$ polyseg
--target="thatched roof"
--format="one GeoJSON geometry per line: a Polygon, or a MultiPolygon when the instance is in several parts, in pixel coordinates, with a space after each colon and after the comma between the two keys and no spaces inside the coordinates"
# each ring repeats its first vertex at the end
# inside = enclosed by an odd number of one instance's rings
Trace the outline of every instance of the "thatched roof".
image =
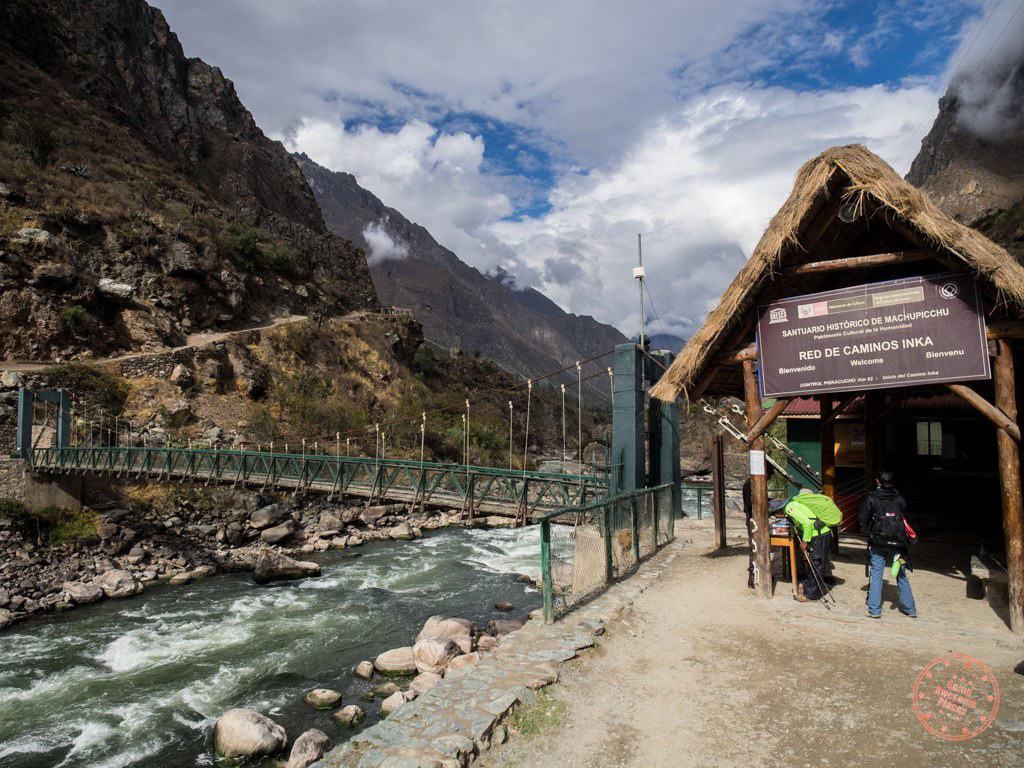
{"type": "MultiPolygon", "coordinates": [[[[768,226],[753,253],[705,321],[655,387],[651,395],[666,401],[695,394],[694,388],[700,386],[716,354],[731,350],[728,344],[744,344],[736,335],[752,334],[748,313],[757,303],[779,297],[766,296],[782,266],[854,255],[858,252],[928,246],[942,256],[975,270],[992,286],[999,303],[1013,316],[1024,317],[1024,268],[1003,249],[978,232],[955,221],[931,202],[925,194],[901,178],[888,164],[859,144],[831,148],[805,164],[798,172],[793,191],[768,226]],[[856,223],[844,224],[836,215],[836,203],[853,202],[859,215],[856,223]]],[[[804,293],[797,288],[821,289],[789,280],[780,287],[789,291],[785,295],[804,293]]],[[[736,394],[735,386],[718,386],[719,394],[736,394]]]]}

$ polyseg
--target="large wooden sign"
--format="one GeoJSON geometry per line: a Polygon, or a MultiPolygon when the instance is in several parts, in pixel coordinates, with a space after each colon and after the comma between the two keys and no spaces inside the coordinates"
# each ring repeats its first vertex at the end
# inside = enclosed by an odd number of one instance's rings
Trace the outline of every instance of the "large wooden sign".
{"type": "Polygon", "coordinates": [[[870,284],[786,299],[758,307],[757,341],[761,392],[763,397],[784,397],[986,379],[991,378],[985,328],[975,276],[968,274],[938,274],[870,284]]]}

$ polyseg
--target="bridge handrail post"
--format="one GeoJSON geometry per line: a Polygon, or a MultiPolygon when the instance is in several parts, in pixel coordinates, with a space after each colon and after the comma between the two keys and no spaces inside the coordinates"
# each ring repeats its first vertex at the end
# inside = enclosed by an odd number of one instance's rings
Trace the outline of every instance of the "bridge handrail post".
{"type": "Polygon", "coordinates": [[[554,622],[553,589],[551,555],[551,523],[550,518],[544,518],[540,524],[541,560],[544,623],[550,623],[554,622]]]}

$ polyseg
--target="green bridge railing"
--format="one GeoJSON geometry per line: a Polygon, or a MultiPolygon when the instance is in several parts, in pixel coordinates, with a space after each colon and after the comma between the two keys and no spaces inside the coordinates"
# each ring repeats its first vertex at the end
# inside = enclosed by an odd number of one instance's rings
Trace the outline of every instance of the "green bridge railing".
{"type": "Polygon", "coordinates": [[[504,469],[398,459],[172,447],[106,446],[35,447],[30,458],[33,472],[97,473],[162,482],[199,481],[238,484],[268,488],[324,492],[330,495],[353,495],[375,500],[402,501],[420,505],[431,504],[460,508],[476,513],[518,514],[526,519],[553,510],[580,506],[608,494],[608,481],[605,477],[504,469]]]}
{"type": "Polygon", "coordinates": [[[640,563],[674,538],[675,517],[678,511],[673,509],[671,483],[654,487],[641,489],[536,516],[540,527],[541,565],[541,584],[545,622],[549,622],[604,590],[615,581],[630,573],[640,563]]]}

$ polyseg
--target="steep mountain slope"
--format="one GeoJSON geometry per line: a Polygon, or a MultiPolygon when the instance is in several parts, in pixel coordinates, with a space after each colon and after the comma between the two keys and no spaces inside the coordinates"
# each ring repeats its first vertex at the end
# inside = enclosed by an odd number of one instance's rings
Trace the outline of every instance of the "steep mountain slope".
{"type": "Polygon", "coordinates": [[[1024,56],[1001,63],[973,79],[977,84],[972,87],[961,78],[955,78],[946,94],[939,102],[939,113],[907,175],[908,181],[925,190],[935,202],[960,220],[981,230],[1019,257],[1024,257],[1024,100],[1024,61],[1024,56]]]}
{"type": "Polygon", "coordinates": [[[186,55],[161,13],[141,0],[14,0],[0,6],[0,193],[0,358],[94,354],[180,343],[189,330],[244,327],[283,314],[335,314],[376,303],[363,253],[327,230],[312,192],[282,144],[266,138],[219,69],[186,55]]]}
{"type": "Polygon", "coordinates": [[[588,316],[578,316],[566,312],[534,289],[518,290],[463,263],[454,253],[439,244],[424,227],[412,222],[359,185],[351,174],[328,171],[303,154],[294,156],[310,184],[330,229],[361,247],[369,248],[365,235],[367,227],[377,228],[408,249],[404,257],[371,261],[371,272],[381,302],[408,307],[423,324],[428,336],[439,342],[484,354],[516,372],[533,375],[552,371],[601,353],[628,340],[615,329],[588,316]]]}

